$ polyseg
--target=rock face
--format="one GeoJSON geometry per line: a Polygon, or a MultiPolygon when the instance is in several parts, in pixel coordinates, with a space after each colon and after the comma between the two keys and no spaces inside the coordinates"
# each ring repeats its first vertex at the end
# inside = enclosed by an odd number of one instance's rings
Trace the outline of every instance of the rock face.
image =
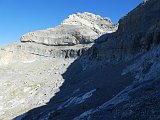
{"type": "Polygon", "coordinates": [[[57,27],[46,30],[44,30],[32,32],[22,36],[21,41],[22,42],[34,42],[51,46],[55,46],[59,45],[64,46],[80,44],[86,44],[91,43],[101,35],[108,32],[114,32],[117,30],[118,26],[119,25],[113,25],[110,19],[104,18],[101,17],[90,13],[84,12],[86,13],[79,13],[71,15],[58,26],[57,27]]]}
{"type": "Polygon", "coordinates": [[[22,36],[21,38],[21,42],[16,43],[12,45],[8,45],[7,47],[1,48],[0,53],[1,56],[0,61],[1,64],[6,64],[12,61],[12,62],[16,61],[32,59],[38,59],[42,57],[61,58],[74,58],[78,56],[79,56],[90,47],[91,47],[93,42],[97,38],[102,34],[109,32],[113,32],[117,30],[118,26],[117,25],[113,25],[109,19],[104,18],[104,19],[99,16],[89,13],[79,13],[68,16],[68,19],[64,20],[59,26],[45,30],[43,30],[32,32],[22,36]]]}
{"type": "Polygon", "coordinates": [[[160,16],[159,12],[160,7],[159,0],[156,5],[154,0],[150,0],[152,1],[145,2],[140,5],[121,19],[120,18],[119,25],[118,31],[112,34],[107,34],[102,36],[97,40],[98,46],[93,47],[94,53],[98,54],[97,55],[97,58],[101,59],[105,59],[118,60],[130,59],[134,57],[138,54],[144,53],[145,52],[149,50],[156,45],[160,43],[160,19],[159,21],[160,16]]]}
{"type": "Polygon", "coordinates": [[[1,48],[0,53],[0,64],[6,64],[10,62],[14,62],[24,60],[30,60],[35,59],[33,60],[39,59],[44,57],[59,58],[75,58],[79,56],[85,51],[89,48],[91,47],[94,42],[94,40],[98,38],[99,36],[108,32],[114,32],[118,29],[118,25],[113,25],[110,19],[100,17],[100,16],[85,12],[86,13],[78,13],[71,15],[65,20],[59,26],[45,30],[41,30],[29,33],[26,34],[21,37],[20,42],[14,43],[16,44],[9,45],[3,48],[1,48]]]}
{"type": "Polygon", "coordinates": [[[80,14],[82,13],[77,13],[69,16],[68,19],[65,20],[60,24],[65,25],[78,25],[82,26],[81,25],[89,27],[91,29],[98,34],[103,34],[107,32],[115,32],[117,30],[118,26],[112,24],[111,20],[108,18],[102,18],[101,16],[92,14],[93,13],[84,12],[86,13],[80,14]]]}
{"type": "Polygon", "coordinates": [[[57,58],[63,58],[63,59],[67,58],[71,58],[75,59],[76,58],[82,54],[89,48],[93,45],[91,44],[80,45],[68,46],[48,46],[40,44],[39,44],[32,42],[23,43],[21,42],[17,42],[17,43],[10,45],[7,46],[3,48],[1,48],[0,53],[0,65],[8,64],[17,62],[21,62],[31,60],[31,61],[35,60],[39,60],[44,58],[48,59],[57,58]]]}

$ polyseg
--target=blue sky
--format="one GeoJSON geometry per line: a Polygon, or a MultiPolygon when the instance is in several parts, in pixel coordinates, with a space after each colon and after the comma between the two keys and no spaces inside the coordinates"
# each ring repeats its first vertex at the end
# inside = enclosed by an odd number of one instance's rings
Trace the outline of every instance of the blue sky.
{"type": "Polygon", "coordinates": [[[4,45],[13,42],[18,41],[22,35],[26,33],[31,31],[53,27],[59,24],[63,19],[67,18],[68,15],[78,12],[89,12],[100,15],[100,16],[105,17],[109,17],[115,23],[117,23],[120,18],[125,15],[131,10],[137,6],[137,5],[143,1],[144,0],[0,0],[0,45],[4,45]]]}

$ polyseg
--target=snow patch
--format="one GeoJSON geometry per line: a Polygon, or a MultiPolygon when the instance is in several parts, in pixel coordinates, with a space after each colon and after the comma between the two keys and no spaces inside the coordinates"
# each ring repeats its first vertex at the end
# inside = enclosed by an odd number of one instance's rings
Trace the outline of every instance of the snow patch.
{"type": "Polygon", "coordinates": [[[65,102],[61,105],[60,106],[58,109],[58,110],[72,105],[80,104],[84,102],[85,102],[85,100],[91,97],[96,90],[97,89],[94,89],[86,93],[82,96],[79,97],[75,96],[77,97],[72,97],[70,98],[65,102]]]}

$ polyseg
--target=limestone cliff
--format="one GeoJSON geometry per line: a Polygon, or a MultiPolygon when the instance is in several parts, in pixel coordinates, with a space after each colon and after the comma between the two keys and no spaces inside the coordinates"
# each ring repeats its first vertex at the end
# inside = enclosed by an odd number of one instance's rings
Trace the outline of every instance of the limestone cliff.
{"type": "Polygon", "coordinates": [[[118,27],[117,25],[113,25],[110,19],[100,17],[100,16],[85,12],[86,13],[78,13],[71,15],[58,26],[57,27],[46,30],[37,31],[29,33],[28,33],[21,38],[21,42],[34,42],[38,43],[52,46],[61,45],[65,46],[68,45],[85,44],[93,42],[93,41],[101,35],[108,32],[114,32],[116,31],[118,27]]]}
{"type": "Polygon", "coordinates": [[[114,32],[118,29],[118,25],[113,25],[110,19],[100,17],[100,16],[85,12],[86,13],[78,13],[71,15],[65,20],[59,26],[45,30],[41,30],[33,32],[28,33],[22,36],[19,42],[9,45],[0,49],[0,64],[6,64],[10,62],[15,62],[35,59],[33,60],[39,59],[44,57],[59,58],[75,58],[79,56],[90,47],[91,47],[94,42],[94,40],[98,38],[99,36],[108,32],[114,32]]]}
{"type": "Polygon", "coordinates": [[[132,58],[138,55],[150,50],[153,46],[159,45],[160,41],[160,19],[159,21],[160,15],[160,1],[152,0],[140,4],[140,5],[125,16],[119,20],[119,26],[118,31],[112,34],[107,34],[102,36],[96,40],[98,45],[97,44],[94,48],[93,46],[92,52],[96,53],[96,57],[100,59],[117,60],[131,59],[132,58]]]}

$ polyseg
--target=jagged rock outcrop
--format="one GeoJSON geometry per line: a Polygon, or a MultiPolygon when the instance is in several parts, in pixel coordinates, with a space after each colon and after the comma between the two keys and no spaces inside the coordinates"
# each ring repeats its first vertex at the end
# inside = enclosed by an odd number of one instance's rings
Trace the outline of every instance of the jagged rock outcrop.
{"type": "Polygon", "coordinates": [[[150,0],[141,4],[136,8],[125,16],[119,21],[119,27],[116,33],[104,35],[97,40],[98,45],[94,47],[93,48],[91,54],[94,50],[94,54],[95,53],[97,58],[102,59],[120,60],[125,59],[130,59],[134,57],[138,54],[144,53],[145,52],[149,50],[154,46],[160,43],[160,19],[159,21],[160,15],[160,1],[150,0]]]}
{"type": "Polygon", "coordinates": [[[86,26],[90,28],[95,32],[98,34],[103,34],[107,32],[114,32],[116,31],[118,27],[117,25],[113,25],[110,19],[108,18],[102,18],[101,16],[92,14],[93,13],[84,12],[83,14],[79,13],[74,14],[69,16],[68,19],[65,20],[60,24],[65,25],[81,25],[86,26]]]}
{"type": "Polygon", "coordinates": [[[86,13],[79,13],[71,15],[58,26],[57,27],[45,30],[38,31],[32,32],[22,36],[21,41],[22,42],[34,42],[51,46],[61,45],[64,46],[80,44],[85,44],[93,42],[93,41],[101,35],[108,32],[114,32],[116,31],[118,27],[117,25],[113,25],[110,19],[100,17],[100,16],[85,12],[86,13]]]}

